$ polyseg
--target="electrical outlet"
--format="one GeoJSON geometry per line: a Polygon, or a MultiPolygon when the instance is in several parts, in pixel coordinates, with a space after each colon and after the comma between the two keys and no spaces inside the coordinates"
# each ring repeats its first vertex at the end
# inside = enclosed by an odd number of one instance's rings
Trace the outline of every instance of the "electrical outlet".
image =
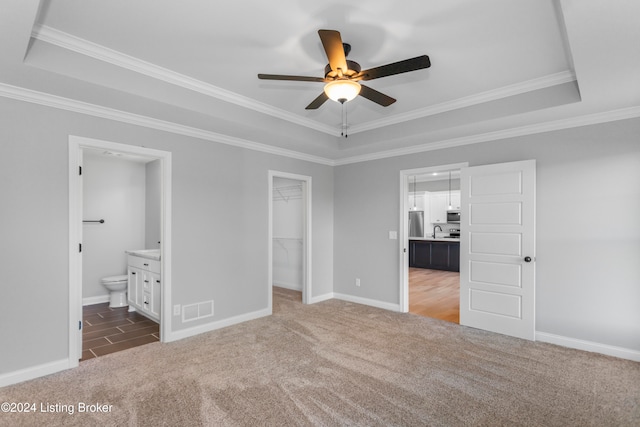
{"type": "Polygon", "coordinates": [[[361,278],[356,278],[355,281],[355,286],[360,287],[361,284],[360,279],[361,278]]]}
{"type": "Polygon", "coordinates": [[[180,304],[175,304],[174,307],[173,312],[174,316],[179,316],[181,313],[181,308],[180,304]]]}

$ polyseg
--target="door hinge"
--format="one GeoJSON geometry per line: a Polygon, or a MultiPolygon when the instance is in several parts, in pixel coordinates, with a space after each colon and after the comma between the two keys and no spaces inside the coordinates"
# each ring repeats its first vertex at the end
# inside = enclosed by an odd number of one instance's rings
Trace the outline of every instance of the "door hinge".
{"type": "Polygon", "coordinates": [[[79,166],[79,175],[82,175],[82,166],[79,166]]]}
{"type": "Polygon", "coordinates": [[[82,330],[82,321],[77,322],[79,323],[79,330],[82,330]]]}
{"type": "Polygon", "coordinates": [[[79,243],[79,251],[81,254],[82,250],[82,245],[83,244],[79,243]]]}

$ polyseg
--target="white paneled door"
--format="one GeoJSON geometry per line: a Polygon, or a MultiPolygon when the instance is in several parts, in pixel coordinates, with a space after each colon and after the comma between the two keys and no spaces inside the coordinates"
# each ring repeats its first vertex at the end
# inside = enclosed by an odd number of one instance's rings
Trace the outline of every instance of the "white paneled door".
{"type": "Polygon", "coordinates": [[[461,199],[460,324],[468,326],[531,340],[535,339],[535,197],[536,185],[535,160],[461,168],[461,199]]]}

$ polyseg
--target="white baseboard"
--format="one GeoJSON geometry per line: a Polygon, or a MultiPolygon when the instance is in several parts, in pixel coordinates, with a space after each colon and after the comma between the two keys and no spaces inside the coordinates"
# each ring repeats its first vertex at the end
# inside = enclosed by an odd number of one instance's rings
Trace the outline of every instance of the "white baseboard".
{"type": "Polygon", "coordinates": [[[83,298],[82,301],[82,305],[85,306],[103,303],[108,302],[110,301],[110,297],[108,293],[107,295],[103,295],[91,297],[83,298]]]}
{"type": "Polygon", "coordinates": [[[561,336],[549,333],[536,331],[535,337],[537,341],[545,342],[575,349],[598,353],[639,362],[640,362],[640,351],[583,340],[561,336]]]}
{"type": "Polygon", "coordinates": [[[394,304],[376,300],[344,294],[334,293],[333,296],[334,298],[350,302],[352,302],[384,309],[397,312],[400,312],[400,308],[399,304],[394,304]]]}
{"type": "Polygon", "coordinates": [[[303,291],[302,286],[301,284],[297,284],[282,282],[273,282],[273,286],[298,291],[303,291]]]}
{"type": "Polygon", "coordinates": [[[65,359],[43,364],[0,375],[0,387],[6,386],[26,381],[48,375],[68,369],[72,367],[68,359],[65,359]]]}
{"type": "Polygon", "coordinates": [[[313,304],[332,299],[334,298],[334,293],[331,292],[329,293],[309,298],[309,304],[313,304]]]}
{"type": "Polygon", "coordinates": [[[164,336],[164,342],[170,342],[179,340],[204,333],[252,320],[271,315],[273,312],[267,308],[253,312],[224,319],[214,322],[196,326],[189,328],[176,331],[172,331],[164,336]]]}

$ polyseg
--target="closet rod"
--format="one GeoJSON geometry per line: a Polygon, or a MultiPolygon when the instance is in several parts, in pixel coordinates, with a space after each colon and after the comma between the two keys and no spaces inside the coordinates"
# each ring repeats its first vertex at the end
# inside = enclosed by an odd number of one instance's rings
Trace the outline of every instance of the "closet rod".
{"type": "Polygon", "coordinates": [[[104,218],[99,220],[83,220],[83,223],[92,223],[96,222],[97,223],[101,223],[101,224],[105,222],[104,218]]]}

